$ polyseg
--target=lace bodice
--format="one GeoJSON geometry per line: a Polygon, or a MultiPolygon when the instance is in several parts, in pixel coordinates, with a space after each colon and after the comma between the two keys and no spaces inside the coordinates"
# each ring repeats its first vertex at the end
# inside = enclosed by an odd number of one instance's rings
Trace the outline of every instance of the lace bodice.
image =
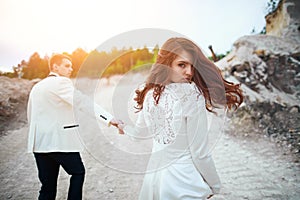
{"type": "Polygon", "coordinates": [[[200,109],[200,107],[204,105],[204,99],[194,83],[173,83],[166,86],[163,92],[160,97],[158,105],[156,105],[153,96],[153,92],[152,90],[148,92],[145,98],[143,109],[145,121],[150,132],[156,142],[160,144],[169,144],[173,143],[176,138],[176,135],[182,130],[183,126],[182,124],[185,116],[192,114],[195,109],[200,109]]]}

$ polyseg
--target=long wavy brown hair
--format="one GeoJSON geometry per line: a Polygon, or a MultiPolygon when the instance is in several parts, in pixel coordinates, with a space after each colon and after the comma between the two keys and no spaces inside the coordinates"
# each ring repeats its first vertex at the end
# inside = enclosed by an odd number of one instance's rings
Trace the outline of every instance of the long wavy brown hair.
{"type": "Polygon", "coordinates": [[[213,109],[223,107],[231,109],[237,109],[243,101],[242,91],[240,88],[240,84],[235,84],[224,79],[219,68],[205,56],[199,47],[195,43],[188,39],[184,38],[170,38],[162,46],[158,53],[156,62],[152,66],[150,73],[143,88],[135,90],[137,96],[133,99],[137,102],[136,108],[140,111],[143,107],[143,103],[146,95],[149,90],[153,89],[153,97],[157,105],[166,85],[170,83],[171,67],[172,63],[181,52],[184,51],[188,52],[193,58],[192,65],[194,69],[194,74],[192,80],[196,85],[205,98],[206,109],[213,113],[213,109]]]}

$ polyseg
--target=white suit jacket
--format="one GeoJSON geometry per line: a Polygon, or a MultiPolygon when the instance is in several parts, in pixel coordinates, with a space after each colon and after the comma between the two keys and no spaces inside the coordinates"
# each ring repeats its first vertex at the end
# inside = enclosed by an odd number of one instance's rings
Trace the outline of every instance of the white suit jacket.
{"type": "Polygon", "coordinates": [[[81,142],[78,130],[79,125],[75,120],[73,108],[83,110],[88,113],[91,117],[95,117],[101,121],[108,125],[113,117],[110,113],[106,112],[103,108],[96,104],[87,97],[74,88],[72,81],[68,78],[59,76],[50,76],[37,83],[31,90],[28,101],[27,114],[29,126],[28,143],[28,152],[78,152],[84,149],[81,142]]]}

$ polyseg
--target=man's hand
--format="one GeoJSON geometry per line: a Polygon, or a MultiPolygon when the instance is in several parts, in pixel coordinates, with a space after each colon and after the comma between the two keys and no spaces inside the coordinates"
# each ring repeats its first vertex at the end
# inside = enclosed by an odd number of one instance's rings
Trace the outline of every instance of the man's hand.
{"type": "Polygon", "coordinates": [[[118,128],[119,123],[120,124],[124,124],[122,121],[114,118],[110,121],[110,124],[118,128]]]}
{"type": "Polygon", "coordinates": [[[124,124],[124,122],[120,120],[113,118],[110,122],[110,124],[116,127],[117,129],[118,127],[119,133],[120,134],[124,134],[123,128],[125,127],[122,126],[122,129],[121,126],[121,125],[125,125],[124,124]]]}
{"type": "Polygon", "coordinates": [[[125,125],[123,122],[122,124],[118,124],[119,134],[124,134],[124,130],[123,132],[125,125]]]}

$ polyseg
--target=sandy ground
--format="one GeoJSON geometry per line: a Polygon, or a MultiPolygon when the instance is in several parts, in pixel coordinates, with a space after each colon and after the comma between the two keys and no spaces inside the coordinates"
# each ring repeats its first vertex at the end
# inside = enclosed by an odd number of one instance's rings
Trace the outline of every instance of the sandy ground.
{"type": "MultiPolygon", "coordinates": [[[[222,200],[245,199],[258,200],[265,199],[280,200],[291,199],[296,200],[300,199],[300,164],[293,161],[293,157],[287,154],[264,138],[253,138],[249,140],[235,137],[225,133],[219,140],[213,153],[217,169],[223,185],[222,192],[211,199],[222,200]]],[[[86,150],[81,154],[86,167],[86,178],[84,186],[84,199],[91,200],[100,200],[104,199],[115,200],[132,200],[137,199],[143,178],[148,156],[151,146],[150,141],[137,142],[118,134],[116,129],[105,127],[101,125],[91,123],[86,116],[78,114],[78,119],[82,121],[80,131],[86,150]]],[[[37,171],[33,154],[26,153],[27,131],[29,126],[25,126],[17,130],[11,130],[0,138],[0,186],[0,199],[28,200],[37,199],[40,185],[37,176],[37,171]]],[[[120,113],[115,113],[115,107],[122,106],[123,99],[118,96],[118,91],[108,86],[97,88],[95,100],[105,108],[119,117],[125,117],[120,113]],[[118,100],[111,101],[112,97],[118,100]]],[[[61,168],[58,184],[57,200],[66,199],[68,187],[69,177],[61,168]]],[[[137,82],[127,87],[128,88],[136,87],[137,82]]],[[[94,91],[92,83],[89,87],[94,91]]],[[[126,88],[119,87],[123,92],[126,88]]]]}

